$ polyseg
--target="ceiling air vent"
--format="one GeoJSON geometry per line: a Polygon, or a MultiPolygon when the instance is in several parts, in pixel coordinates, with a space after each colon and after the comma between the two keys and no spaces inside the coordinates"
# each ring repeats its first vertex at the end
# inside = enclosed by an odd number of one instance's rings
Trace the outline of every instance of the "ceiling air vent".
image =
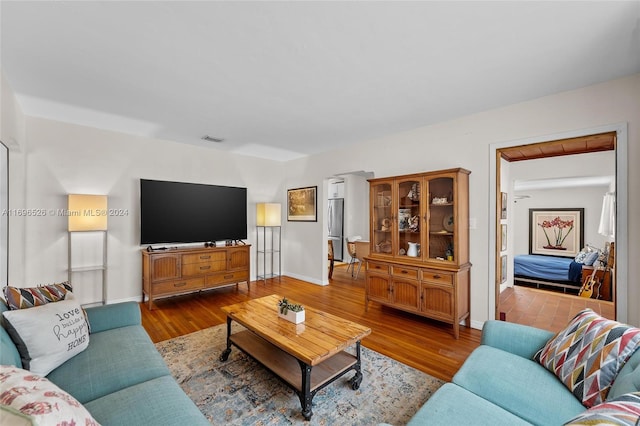
{"type": "Polygon", "coordinates": [[[217,138],[207,135],[205,135],[200,139],[211,142],[220,143],[224,141],[225,140],[221,138],[217,138]]]}

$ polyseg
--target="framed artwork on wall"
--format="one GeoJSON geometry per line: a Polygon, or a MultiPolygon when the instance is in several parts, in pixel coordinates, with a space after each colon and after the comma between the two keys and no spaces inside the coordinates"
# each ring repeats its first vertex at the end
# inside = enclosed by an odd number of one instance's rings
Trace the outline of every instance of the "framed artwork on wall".
{"type": "Polygon", "coordinates": [[[507,249],[507,225],[505,224],[501,224],[501,251],[506,251],[507,249]]]}
{"type": "Polygon", "coordinates": [[[287,190],[287,221],[296,221],[317,222],[317,186],[310,187],[291,189],[287,190]]]}
{"type": "Polygon", "coordinates": [[[501,203],[500,207],[501,215],[501,219],[506,220],[507,218],[507,193],[505,192],[501,192],[501,203]]]}
{"type": "Polygon", "coordinates": [[[563,257],[575,257],[584,245],[584,208],[560,208],[558,209],[529,209],[529,254],[535,254],[556,256],[563,257]]]}
{"type": "Polygon", "coordinates": [[[500,258],[500,281],[498,282],[502,283],[506,282],[507,278],[507,255],[502,255],[500,258]]]}

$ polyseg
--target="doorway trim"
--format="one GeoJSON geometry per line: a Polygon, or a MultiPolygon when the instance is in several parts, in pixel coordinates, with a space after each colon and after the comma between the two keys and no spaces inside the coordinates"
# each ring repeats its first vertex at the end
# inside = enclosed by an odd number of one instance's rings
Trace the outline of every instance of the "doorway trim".
{"type": "Polygon", "coordinates": [[[487,319],[498,318],[496,295],[497,293],[496,266],[497,198],[498,165],[497,154],[498,149],[585,136],[615,131],[617,139],[615,152],[616,172],[616,297],[615,305],[616,311],[616,319],[621,322],[627,322],[628,312],[627,300],[628,288],[628,237],[626,233],[618,231],[628,229],[628,157],[627,153],[628,141],[627,131],[628,124],[624,122],[591,128],[559,133],[545,136],[539,136],[522,139],[490,144],[489,155],[490,172],[489,197],[489,233],[488,237],[489,245],[489,286],[487,319]]]}

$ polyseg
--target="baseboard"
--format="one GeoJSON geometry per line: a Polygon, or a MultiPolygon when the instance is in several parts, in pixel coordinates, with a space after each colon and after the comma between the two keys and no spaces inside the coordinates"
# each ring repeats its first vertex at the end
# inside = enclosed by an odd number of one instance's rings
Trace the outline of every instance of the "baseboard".
{"type": "Polygon", "coordinates": [[[329,285],[329,281],[328,280],[324,282],[310,277],[293,273],[288,272],[284,272],[283,275],[314,284],[324,286],[329,285]]]}

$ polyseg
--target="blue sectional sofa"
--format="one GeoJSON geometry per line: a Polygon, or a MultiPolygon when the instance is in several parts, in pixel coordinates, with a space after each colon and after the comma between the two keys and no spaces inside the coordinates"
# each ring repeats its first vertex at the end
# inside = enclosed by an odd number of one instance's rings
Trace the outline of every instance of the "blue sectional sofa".
{"type": "MultiPolygon", "coordinates": [[[[90,308],[86,309],[91,330],[89,346],[82,352],[70,359],[47,375],[47,379],[76,398],[101,425],[210,425],[207,420],[172,377],[166,365],[142,325],[139,305],[135,301],[90,308]]],[[[0,330],[0,364],[21,367],[21,360],[17,349],[4,327],[0,330]]],[[[0,313],[8,309],[4,301],[0,300],[0,313]]]]}
{"type": "MultiPolygon", "coordinates": [[[[522,325],[498,321],[487,321],[483,328],[481,344],[468,358],[452,380],[434,393],[409,422],[409,426],[428,425],[488,425],[492,426],[541,425],[563,425],[585,411],[585,407],[555,375],[533,359],[536,352],[544,346],[554,333],[522,325]]],[[[607,395],[606,401],[640,390],[640,350],[636,350],[617,375],[607,395]]]]}

